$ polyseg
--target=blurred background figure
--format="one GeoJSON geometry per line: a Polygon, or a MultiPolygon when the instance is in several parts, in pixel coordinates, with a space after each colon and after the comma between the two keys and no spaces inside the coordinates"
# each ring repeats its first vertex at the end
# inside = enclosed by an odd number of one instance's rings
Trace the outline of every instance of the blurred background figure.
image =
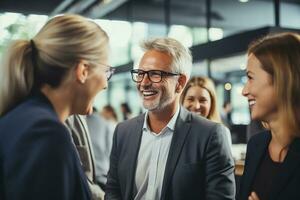
{"type": "Polygon", "coordinates": [[[251,44],[248,50],[248,59],[246,72],[248,79],[243,89],[242,94],[247,98],[251,112],[251,119],[261,121],[268,130],[252,137],[248,143],[245,164],[245,168],[241,183],[240,196],[240,200],[266,200],[270,199],[283,200],[287,199],[292,200],[300,199],[300,192],[299,190],[300,180],[300,91],[300,35],[293,33],[281,33],[283,34],[270,35],[258,40],[251,44]]]}
{"type": "Polygon", "coordinates": [[[122,119],[123,121],[126,120],[130,119],[132,116],[131,117],[132,113],[132,112],[128,104],[129,103],[122,103],[121,106],[122,119]]]}
{"type": "MultiPolygon", "coordinates": [[[[202,77],[198,76],[200,77],[194,77],[189,80],[187,84],[182,93],[180,101],[183,106],[190,111],[195,113],[212,121],[219,123],[221,123],[221,119],[220,114],[218,111],[217,104],[217,100],[216,95],[215,88],[214,84],[212,80],[206,77],[202,77]]],[[[232,142],[231,141],[231,136],[230,132],[228,128],[226,128],[226,136],[228,140],[228,144],[231,146],[232,142]]]]}
{"type": "Polygon", "coordinates": [[[231,117],[232,107],[230,102],[229,101],[225,101],[227,102],[224,102],[222,107],[221,114],[221,119],[224,124],[229,128],[230,128],[232,124],[231,117]]]}
{"type": "Polygon", "coordinates": [[[86,120],[88,128],[90,135],[92,145],[92,149],[94,153],[95,163],[96,178],[97,182],[104,191],[104,187],[106,183],[107,174],[109,167],[109,158],[112,145],[114,128],[115,128],[115,124],[113,124],[100,115],[95,107],[93,107],[93,112],[92,114],[87,116],[86,120]]]}
{"type": "Polygon", "coordinates": [[[87,177],[88,182],[91,192],[92,196],[92,200],[103,200],[104,198],[104,189],[99,186],[96,175],[97,169],[96,155],[94,153],[92,145],[91,138],[87,124],[86,120],[86,116],[80,115],[73,115],[68,118],[65,122],[66,127],[68,128],[70,132],[75,146],[81,161],[82,166],[85,173],[87,177]]]}
{"type": "Polygon", "coordinates": [[[109,47],[107,34],[96,23],[81,16],[68,14],[58,16],[49,20],[31,40],[16,40],[9,47],[3,64],[1,64],[0,83],[0,192],[0,200],[18,199],[43,200],[88,200],[92,199],[86,176],[75,148],[69,132],[64,123],[69,116],[76,114],[85,115],[91,113],[95,97],[100,91],[106,89],[113,70],[107,65],[109,47]]]}
{"type": "Polygon", "coordinates": [[[111,122],[111,123],[116,125],[118,121],[117,115],[114,108],[110,105],[106,105],[102,108],[102,112],[101,110],[100,115],[102,115],[107,121],[111,122]]]}

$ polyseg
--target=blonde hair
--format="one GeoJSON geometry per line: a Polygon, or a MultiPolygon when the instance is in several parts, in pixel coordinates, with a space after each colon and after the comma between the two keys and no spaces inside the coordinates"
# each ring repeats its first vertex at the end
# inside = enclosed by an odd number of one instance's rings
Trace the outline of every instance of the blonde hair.
{"type": "Polygon", "coordinates": [[[108,46],[108,36],[97,24],[81,16],[68,14],[55,17],[49,20],[32,40],[16,40],[10,45],[3,63],[1,67],[0,88],[0,117],[19,103],[30,94],[33,90],[38,89],[44,84],[47,84],[54,88],[59,86],[65,76],[70,69],[76,66],[79,61],[83,59],[95,64],[100,62],[107,58],[108,46]]]}
{"type": "Polygon", "coordinates": [[[190,52],[188,48],[184,47],[181,43],[176,40],[172,38],[164,37],[166,38],[159,38],[151,39],[144,41],[141,45],[144,51],[153,50],[164,52],[168,53],[172,58],[172,62],[171,66],[173,70],[173,72],[183,74],[185,74],[189,79],[192,67],[192,57],[190,52]]]}
{"type": "Polygon", "coordinates": [[[194,77],[189,80],[181,95],[180,100],[180,101],[182,105],[186,97],[188,90],[193,87],[197,86],[203,88],[207,90],[210,96],[211,100],[211,106],[209,111],[209,115],[206,117],[214,122],[221,123],[221,119],[220,114],[217,107],[217,100],[216,95],[215,86],[212,80],[206,77],[202,77],[200,76],[198,77],[194,77]]]}
{"type": "Polygon", "coordinates": [[[269,35],[252,43],[249,47],[248,51],[248,55],[253,54],[260,62],[264,71],[271,75],[274,88],[277,96],[276,100],[282,120],[282,124],[286,126],[287,130],[298,134],[299,137],[300,125],[300,89],[300,35],[295,33],[280,33],[282,34],[269,35]]]}

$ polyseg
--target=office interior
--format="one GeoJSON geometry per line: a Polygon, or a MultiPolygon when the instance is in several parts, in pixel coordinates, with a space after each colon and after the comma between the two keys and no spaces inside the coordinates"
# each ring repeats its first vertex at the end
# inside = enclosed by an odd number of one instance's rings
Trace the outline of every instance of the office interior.
{"type": "Polygon", "coordinates": [[[11,40],[21,38],[31,39],[49,18],[62,13],[76,13],[91,18],[102,27],[110,37],[111,54],[110,59],[110,65],[116,68],[116,72],[109,83],[109,87],[98,95],[95,102],[95,106],[99,111],[105,105],[110,104],[116,109],[118,116],[121,120],[120,104],[126,102],[132,110],[133,117],[144,111],[141,104],[135,85],[130,76],[130,70],[138,65],[138,61],[142,54],[139,44],[143,39],[162,36],[168,36],[177,39],[190,48],[193,56],[193,65],[192,76],[207,76],[213,79],[216,85],[219,110],[225,101],[230,101],[232,106],[231,118],[232,124],[231,130],[232,134],[233,154],[237,160],[244,156],[246,142],[249,137],[247,133],[247,127],[250,122],[250,118],[247,100],[241,94],[243,86],[246,81],[245,71],[246,67],[246,49],[250,42],[254,39],[270,33],[286,31],[300,31],[300,0],[171,0],[42,0],[38,1],[30,0],[22,1],[0,0],[0,56],[5,50],[7,45],[11,40]]]}

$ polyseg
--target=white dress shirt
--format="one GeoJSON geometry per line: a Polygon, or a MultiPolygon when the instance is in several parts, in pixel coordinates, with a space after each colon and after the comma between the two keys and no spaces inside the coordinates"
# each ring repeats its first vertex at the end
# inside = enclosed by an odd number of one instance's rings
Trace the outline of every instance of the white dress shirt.
{"type": "Polygon", "coordinates": [[[165,168],[168,156],[173,134],[175,127],[176,121],[179,114],[180,106],[178,108],[174,115],[166,126],[162,130],[161,132],[157,134],[151,131],[147,122],[148,116],[148,112],[146,113],[143,128],[143,133],[140,147],[138,156],[136,172],[135,177],[135,182],[137,193],[134,200],[153,200],[160,199],[164,176],[165,168]]]}

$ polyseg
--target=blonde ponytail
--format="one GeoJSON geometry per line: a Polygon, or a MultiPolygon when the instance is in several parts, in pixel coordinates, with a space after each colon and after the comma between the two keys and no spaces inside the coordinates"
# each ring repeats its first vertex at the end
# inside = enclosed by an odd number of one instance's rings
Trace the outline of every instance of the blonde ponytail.
{"type": "Polygon", "coordinates": [[[2,65],[0,67],[0,116],[2,116],[20,102],[29,94],[33,86],[34,78],[34,70],[32,62],[32,49],[29,41],[23,40],[17,40],[12,43],[9,47],[6,55],[4,56],[2,65]]]}
{"type": "Polygon", "coordinates": [[[6,113],[27,97],[32,90],[39,89],[42,85],[46,84],[53,88],[58,87],[69,70],[76,66],[76,63],[81,60],[86,60],[91,63],[100,64],[107,60],[108,52],[108,37],[105,31],[98,25],[92,21],[77,15],[67,14],[51,18],[31,41],[21,40],[13,42],[8,51],[0,70],[0,117],[6,113]]]}

